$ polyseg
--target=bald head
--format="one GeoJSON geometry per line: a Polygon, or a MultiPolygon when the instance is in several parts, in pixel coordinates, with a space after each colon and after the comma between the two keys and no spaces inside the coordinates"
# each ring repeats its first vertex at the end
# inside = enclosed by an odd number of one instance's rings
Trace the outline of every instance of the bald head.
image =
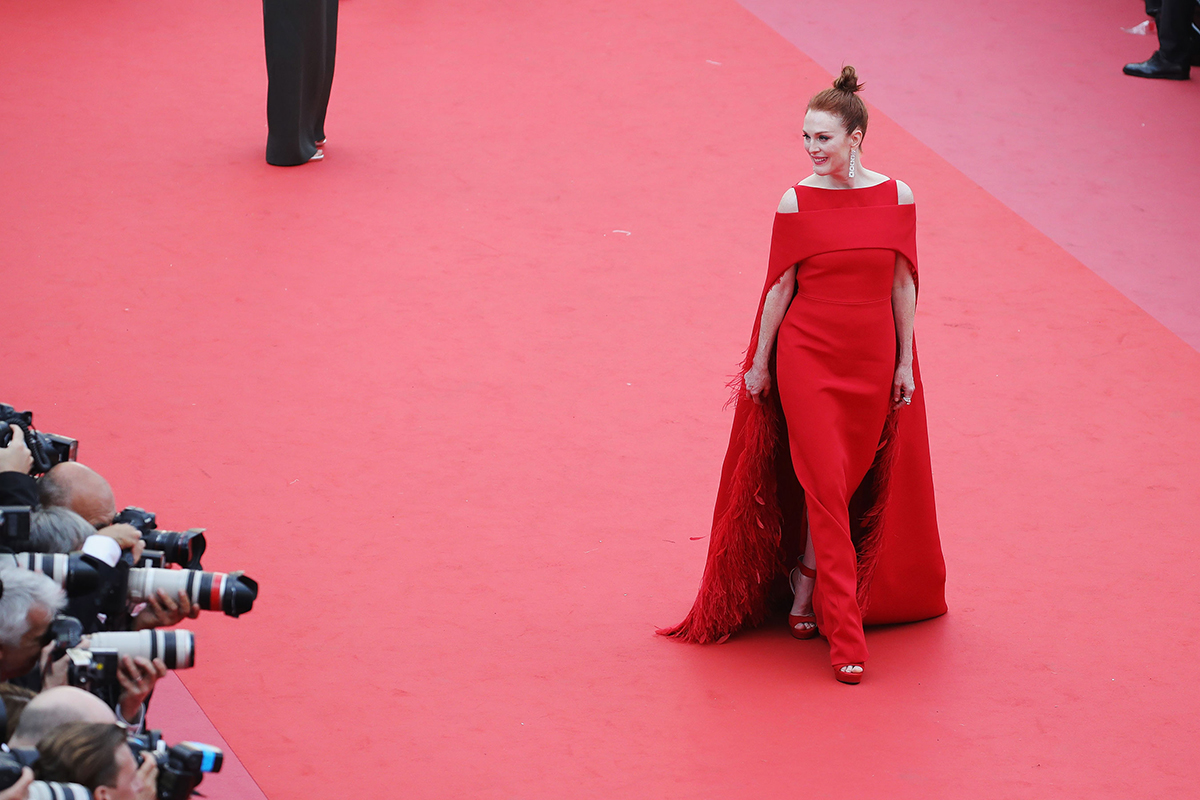
{"type": "Polygon", "coordinates": [[[45,507],[54,506],[65,507],[78,514],[97,528],[109,525],[116,514],[115,500],[111,487],[105,479],[93,470],[77,462],[63,462],[54,466],[38,481],[41,504],[45,507]]]}
{"type": "Polygon", "coordinates": [[[48,734],[61,725],[73,722],[116,723],[116,717],[112,709],[96,696],[78,688],[65,686],[45,690],[30,700],[22,713],[16,729],[9,743],[10,747],[33,748],[48,734]]]}

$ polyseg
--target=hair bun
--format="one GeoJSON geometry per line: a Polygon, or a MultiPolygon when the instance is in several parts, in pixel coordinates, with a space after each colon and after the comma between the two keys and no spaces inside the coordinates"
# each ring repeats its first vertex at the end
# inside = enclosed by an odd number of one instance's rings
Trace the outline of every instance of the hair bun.
{"type": "Polygon", "coordinates": [[[849,94],[854,94],[862,90],[863,85],[858,82],[858,77],[854,66],[844,66],[840,74],[833,83],[833,88],[839,91],[849,94]]]}

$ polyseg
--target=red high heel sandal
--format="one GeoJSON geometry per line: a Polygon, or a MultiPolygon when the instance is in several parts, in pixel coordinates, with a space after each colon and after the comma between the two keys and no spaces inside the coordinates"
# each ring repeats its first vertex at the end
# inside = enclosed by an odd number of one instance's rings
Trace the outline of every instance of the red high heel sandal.
{"type": "Polygon", "coordinates": [[[833,668],[835,679],[842,683],[858,685],[866,671],[863,664],[853,663],[848,664],[834,665],[833,668]],[[845,667],[852,667],[854,666],[863,667],[865,671],[856,673],[846,672],[842,669],[845,667]]]}
{"type": "MultiPolygon", "coordinates": [[[[795,615],[789,614],[788,618],[791,634],[795,639],[804,640],[815,638],[819,633],[816,624],[815,615],[795,615]],[[799,629],[795,626],[807,623],[811,624],[810,628],[799,629]]],[[[795,595],[795,588],[794,575],[797,570],[805,577],[816,578],[816,572],[801,563],[789,573],[789,585],[795,595]]]]}

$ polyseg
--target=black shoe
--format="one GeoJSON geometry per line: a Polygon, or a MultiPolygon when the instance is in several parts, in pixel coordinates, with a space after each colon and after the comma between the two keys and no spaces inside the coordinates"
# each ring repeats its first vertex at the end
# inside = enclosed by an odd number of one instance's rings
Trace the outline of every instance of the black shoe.
{"type": "Polygon", "coordinates": [[[1188,80],[1190,76],[1190,66],[1186,64],[1177,64],[1166,61],[1161,58],[1157,50],[1146,62],[1128,64],[1122,69],[1125,74],[1137,77],[1176,80],[1188,80]]]}

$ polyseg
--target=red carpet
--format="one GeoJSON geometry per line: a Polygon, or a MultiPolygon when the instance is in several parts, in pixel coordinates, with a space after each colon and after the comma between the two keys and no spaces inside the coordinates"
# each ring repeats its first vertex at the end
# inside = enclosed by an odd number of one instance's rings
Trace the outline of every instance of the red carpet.
{"type": "Polygon", "coordinates": [[[1186,795],[1196,783],[1197,626],[1191,514],[1199,500],[1200,356],[1051,241],[876,110],[867,163],[914,186],[921,216],[922,304],[918,318],[952,612],[937,621],[870,632],[871,676],[857,689],[831,681],[822,644],[794,642],[779,625],[703,649],[652,635],[685,613],[696,587],[729,416],[720,409],[760,288],[773,209],[783,188],[806,173],[797,135],[802,104],[829,76],[734,2],[344,4],[326,162],[288,170],[262,163],[264,87],[259,10],[252,4],[45,3],[0,5],[0,95],[8,125],[1,179],[9,205],[0,227],[9,292],[5,401],[35,409],[41,426],[81,438],[81,459],[112,479],[119,501],[156,509],[164,526],[208,526],[212,569],[246,568],[264,587],[253,614],[198,621],[200,664],[181,679],[268,798],[335,796],[480,797],[1165,797],[1186,795]]]}
{"type": "Polygon", "coordinates": [[[150,727],[161,731],[163,739],[172,744],[184,741],[193,741],[207,743],[222,748],[224,755],[221,771],[204,776],[199,792],[206,797],[224,800],[264,800],[264,795],[216,729],[175,674],[171,673],[156,685],[147,722],[150,727]]]}

